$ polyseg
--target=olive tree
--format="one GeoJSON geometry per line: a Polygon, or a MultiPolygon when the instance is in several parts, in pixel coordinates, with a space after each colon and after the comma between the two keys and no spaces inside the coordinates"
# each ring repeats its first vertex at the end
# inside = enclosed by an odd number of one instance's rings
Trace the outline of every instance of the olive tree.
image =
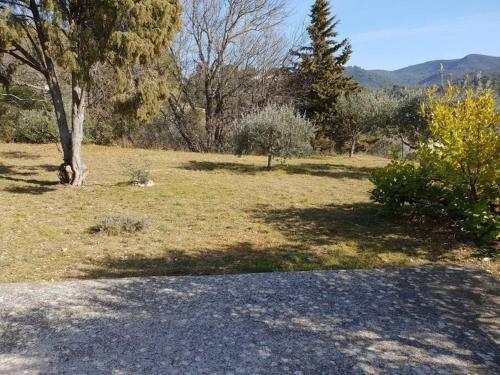
{"type": "Polygon", "coordinates": [[[164,98],[166,86],[155,73],[133,68],[157,62],[165,53],[180,26],[181,6],[178,0],[0,0],[0,54],[7,54],[40,73],[44,78],[49,89],[55,112],[64,159],[60,169],[61,182],[77,186],[83,183],[87,169],[81,158],[81,146],[89,86],[93,83],[92,76],[93,68],[99,64],[109,64],[122,84],[119,96],[127,109],[164,98]],[[69,94],[63,91],[64,80],[69,80],[69,94]],[[68,120],[67,108],[71,111],[71,129],[68,120]]]}
{"type": "Polygon", "coordinates": [[[314,127],[309,121],[300,115],[296,114],[292,107],[284,106],[269,105],[260,111],[256,110],[242,118],[235,132],[235,152],[237,155],[250,154],[267,155],[268,159],[267,168],[271,171],[273,158],[279,158],[283,161],[291,157],[298,157],[308,155],[312,151],[311,142],[314,136],[314,127]]]}
{"type": "Polygon", "coordinates": [[[355,153],[359,138],[363,134],[368,134],[373,133],[388,123],[391,117],[395,104],[394,100],[388,95],[381,91],[375,92],[367,90],[363,90],[358,92],[342,96],[338,98],[332,118],[334,126],[334,131],[337,135],[337,139],[344,139],[350,142],[349,153],[350,158],[355,153]]]}
{"type": "Polygon", "coordinates": [[[426,92],[425,88],[405,88],[395,87],[390,92],[395,104],[393,112],[388,125],[385,130],[388,135],[395,136],[401,140],[402,144],[407,146],[413,150],[417,149],[420,141],[429,137],[429,131],[427,122],[421,112],[421,106],[426,100],[426,92]]]}

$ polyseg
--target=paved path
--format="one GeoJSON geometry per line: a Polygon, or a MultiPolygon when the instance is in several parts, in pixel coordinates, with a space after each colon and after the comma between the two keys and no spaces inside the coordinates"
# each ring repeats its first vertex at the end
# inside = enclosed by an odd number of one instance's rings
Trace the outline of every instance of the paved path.
{"type": "Polygon", "coordinates": [[[411,270],[355,271],[270,274],[206,277],[154,278],[87,281],[50,284],[24,284],[0,285],[0,374],[36,373],[51,374],[456,374],[500,374],[500,282],[483,272],[450,268],[421,268],[411,270]]]}

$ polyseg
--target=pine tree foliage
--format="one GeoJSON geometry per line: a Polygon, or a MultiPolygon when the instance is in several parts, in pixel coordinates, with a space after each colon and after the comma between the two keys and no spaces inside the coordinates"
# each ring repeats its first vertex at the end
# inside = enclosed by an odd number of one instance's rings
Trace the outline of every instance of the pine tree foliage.
{"type": "Polygon", "coordinates": [[[316,0],[311,11],[311,23],[307,30],[310,38],[311,44],[300,49],[297,54],[299,60],[294,69],[299,79],[299,84],[302,91],[302,96],[300,105],[308,117],[313,119],[315,123],[321,127],[327,126],[328,116],[332,111],[338,98],[342,95],[357,90],[358,86],[354,80],[344,74],[345,66],[349,60],[352,52],[351,44],[348,39],[337,41],[338,33],[336,29],[339,23],[336,17],[331,15],[330,7],[327,0],[316,0]]]}

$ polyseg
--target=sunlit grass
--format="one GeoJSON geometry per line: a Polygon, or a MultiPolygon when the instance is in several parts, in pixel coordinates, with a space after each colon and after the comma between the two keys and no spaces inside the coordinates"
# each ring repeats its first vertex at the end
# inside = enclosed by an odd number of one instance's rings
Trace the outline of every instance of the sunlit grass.
{"type": "MultiPolygon", "coordinates": [[[[55,170],[61,157],[54,145],[37,146],[0,144],[0,278],[1,282],[126,276],[204,274],[405,266],[446,262],[481,264],[470,257],[470,248],[457,240],[452,232],[399,222],[383,215],[379,207],[370,202],[369,195],[371,184],[368,179],[370,171],[385,164],[387,160],[369,156],[315,158],[291,161],[287,166],[277,166],[271,173],[265,170],[266,158],[126,149],[91,146],[84,147],[84,156],[90,170],[87,185],[81,189],[68,188],[58,184],[55,170]],[[149,224],[145,232],[112,236],[92,233],[91,228],[104,216],[121,214],[146,219],[149,224]],[[155,186],[148,188],[131,187],[125,165],[140,164],[150,163],[155,186]]],[[[498,273],[498,263],[482,264],[498,273]]]]}

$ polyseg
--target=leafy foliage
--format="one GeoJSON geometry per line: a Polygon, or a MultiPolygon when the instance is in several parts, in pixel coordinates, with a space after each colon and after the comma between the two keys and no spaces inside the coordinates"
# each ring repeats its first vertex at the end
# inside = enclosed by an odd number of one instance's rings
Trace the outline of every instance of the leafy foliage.
{"type": "Polygon", "coordinates": [[[429,137],[429,133],[428,124],[421,110],[421,106],[426,100],[426,90],[422,88],[394,87],[389,93],[393,99],[394,104],[392,113],[389,119],[388,126],[384,129],[386,134],[399,138],[404,144],[412,149],[417,149],[420,141],[429,137]]]}
{"type": "Polygon", "coordinates": [[[5,85],[0,90],[0,140],[7,142],[40,143],[48,143],[57,140],[57,129],[55,125],[55,116],[50,107],[50,103],[46,99],[44,95],[31,88],[22,86],[11,86],[5,85]]]}
{"type": "Polygon", "coordinates": [[[292,108],[287,106],[278,107],[274,105],[270,105],[259,111],[257,110],[244,117],[240,122],[235,133],[235,152],[237,155],[248,154],[254,154],[267,155],[269,161],[268,168],[271,169],[271,160],[276,157],[284,161],[288,158],[307,155],[312,151],[311,140],[314,135],[314,129],[310,122],[301,116],[296,114],[292,108]]]}
{"type": "Polygon", "coordinates": [[[500,235],[499,207],[500,203],[500,127],[500,114],[495,108],[494,93],[490,90],[476,90],[449,85],[443,96],[436,96],[435,90],[429,93],[429,104],[422,106],[422,112],[428,123],[430,134],[429,141],[421,142],[418,154],[419,165],[403,160],[395,160],[389,166],[372,174],[372,181],[375,185],[372,195],[373,199],[392,209],[408,206],[414,213],[440,215],[458,224],[463,231],[471,235],[478,241],[498,240],[500,235]]]}
{"type": "Polygon", "coordinates": [[[498,198],[498,186],[500,186],[500,114],[495,107],[494,93],[490,89],[482,90],[464,89],[450,84],[442,97],[436,97],[436,92],[430,92],[429,97],[430,104],[423,108],[429,127],[431,137],[428,143],[422,144],[419,152],[422,163],[433,169],[433,173],[438,177],[464,190],[469,200],[473,203],[477,202],[481,197],[498,198]]]}
{"type": "Polygon", "coordinates": [[[338,150],[341,151],[344,144],[348,141],[350,142],[349,152],[351,156],[356,150],[360,136],[363,134],[367,135],[374,134],[389,121],[392,111],[393,101],[384,91],[375,92],[367,90],[360,90],[359,92],[343,95],[339,97],[335,106],[335,110],[331,116],[332,124],[332,136],[336,141],[338,150]]]}

